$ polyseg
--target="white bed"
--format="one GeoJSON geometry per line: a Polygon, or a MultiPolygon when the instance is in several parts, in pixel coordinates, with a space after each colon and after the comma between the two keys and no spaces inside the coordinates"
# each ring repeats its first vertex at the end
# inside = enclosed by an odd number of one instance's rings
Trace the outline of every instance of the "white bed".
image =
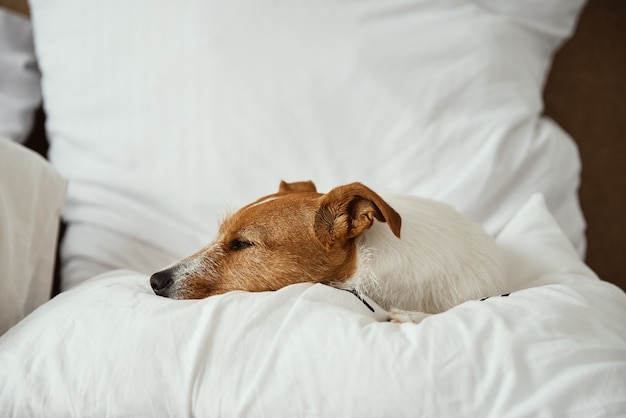
{"type": "Polygon", "coordinates": [[[385,313],[371,301],[374,312],[350,293],[318,284],[297,284],[275,292],[257,293],[236,292],[197,301],[175,301],[153,296],[146,275],[125,271],[114,271],[92,279],[54,298],[3,336],[0,342],[0,369],[9,376],[0,393],[3,416],[442,416],[502,417],[507,416],[622,416],[626,411],[626,331],[624,294],[612,285],[599,280],[581,261],[546,209],[542,196],[533,196],[498,236],[498,245],[506,251],[512,290],[510,295],[468,302],[416,325],[385,323],[385,313]]]}
{"type": "MultiPolygon", "coordinates": [[[[90,2],[31,0],[32,25],[54,171],[69,181],[63,215],[67,228],[62,245],[62,291],[0,336],[0,416],[477,416],[626,416],[626,294],[599,278],[580,260],[585,251],[584,224],[577,197],[580,164],[575,143],[552,121],[542,116],[541,90],[555,50],[574,31],[581,0],[485,1],[292,2],[263,0],[159,2],[145,0],[90,2]],[[234,292],[198,301],[173,301],[152,294],[149,274],[207,244],[225,212],[273,191],[281,180],[314,180],[321,191],[349,181],[361,181],[379,192],[391,191],[435,198],[450,203],[493,235],[506,258],[508,293],[468,302],[416,324],[391,324],[372,300],[365,304],[350,293],[321,285],[301,284],[266,293],[234,292]]],[[[23,279],[18,273],[2,282],[6,289],[23,279]]],[[[59,207],[39,215],[55,220],[59,207]]],[[[4,226],[12,222],[4,205],[4,226]]],[[[55,198],[65,196],[61,182],[55,198]]]]}

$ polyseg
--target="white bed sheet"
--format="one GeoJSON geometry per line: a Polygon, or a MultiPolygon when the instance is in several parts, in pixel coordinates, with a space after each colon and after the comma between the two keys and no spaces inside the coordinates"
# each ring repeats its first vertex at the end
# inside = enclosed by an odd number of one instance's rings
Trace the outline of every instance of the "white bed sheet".
{"type": "Polygon", "coordinates": [[[546,209],[542,196],[533,196],[497,238],[507,255],[512,291],[511,295],[468,302],[417,324],[395,324],[384,322],[385,313],[369,300],[374,312],[350,293],[317,284],[297,284],[275,292],[259,293],[234,292],[197,301],[176,301],[154,296],[149,288],[147,276],[127,271],[111,272],[88,281],[48,302],[0,338],[0,415],[9,416],[370,416],[470,416],[491,417],[520,416],[624,416],[626,409],[626,297],[620,289],[599,279],[581,261],[546,209]]]}

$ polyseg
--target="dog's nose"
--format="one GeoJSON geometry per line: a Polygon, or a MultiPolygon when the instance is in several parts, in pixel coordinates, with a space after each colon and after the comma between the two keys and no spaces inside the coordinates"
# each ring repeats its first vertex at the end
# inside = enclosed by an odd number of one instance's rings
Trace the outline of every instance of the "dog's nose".
{"type": "Polygon", "coordinates": [[[167,291],[173,282],[171,269],[166,269],[153,274],[150,279],[150,284],[154,292],[158,295],[162,296],[166,296],[167,291]]]}

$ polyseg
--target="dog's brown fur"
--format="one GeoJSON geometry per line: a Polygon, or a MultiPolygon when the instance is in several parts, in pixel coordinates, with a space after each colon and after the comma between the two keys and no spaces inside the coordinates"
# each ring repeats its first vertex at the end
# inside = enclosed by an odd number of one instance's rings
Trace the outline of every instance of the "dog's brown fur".
{"type": "Polygon", "coordinates": [[[277,193],[260,199],[246,206],[224,220],[213,243],[169,269],[155,274],[151,280],[156,293],[176,299],[202,298],[235,290],[260,291],[276,290],[293,283],[306,282],[328,283],[345,281],[353,275],[357,267],[355,238],[372,226],[375,219],[387,223],[396,236],[400,237],[401,217],[374,192],[358,182],[336,188],[326,194],[319,194],[312,182],[286,183],[282,182],[277,193]],[[161,289],[157,279],[166,279],[165,275],[176,276],[176,281],[161,289]]]}

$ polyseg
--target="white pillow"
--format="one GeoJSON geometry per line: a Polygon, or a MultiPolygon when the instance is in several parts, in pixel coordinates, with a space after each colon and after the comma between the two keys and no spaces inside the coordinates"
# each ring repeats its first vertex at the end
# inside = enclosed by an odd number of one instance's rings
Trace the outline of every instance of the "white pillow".
{"type": "Polygon", "coordinates": [[[0,335],[40,305],[49,299],[52,288],[53,271],[61,210],[65,193],[66,183],[52,167],[49,163],[37,154],[0,136],[0,265],[2,269],[0,276],[0,335]]]}
{"type": "Polygon", "coordinates": [[[374,313],[350,293],[318,284],[300,284],[265,293],[234,292],[201,300],[174,301],[153,295],[146,276],[126,271],[113,272],[88,281],[54,298],[0,338],[0,368],[8,384],[0,386],[0,415],[57,416],[409,416],[452,417],[555,416],[621,416],[626,413],[626,295],[614,285],[601,281],[583,264],[550,215],[541,196],[531,198],[497,238],[498,245],[507,250],[512,290],[511,295],[468,302],[416,324],[393,324],[380,321],[386,314],[370,300],[374,313]],[[541,281],[541,287],[526,288],[541,281]]]}
{"type": "Polygon", "coordinates": [[[580,165],[575,144],[555,123],[542,117],[542,89],[555,47],[571,34],[583,0],[476,1],[294,2],[257,0],[164,2],[145,0],[94,2],[32,0],[31,7],[39,63],[41,67],[53,163],[70,182],[66,217],[70,228],[63,248],[65,289],[95,273],[118,266],[148,272],[198,249],[212,238],[225,207],[234,208],[275,190],[280,180],[314,180],[322,191],[356,179],[381,192],[386,190],[421,195],[448,202],[495,234],[532,193],[543,192],[559,223],[582,255],[584,248],[584,223],[577,199],[580,165]]]}
{"type": "Polygon", "coordinates": [[[40,76],[36,63],[31,25],[28,18],[0,7],[0,136],[8,137],[13,140],[23,142],[31,131],[35,111],[41,102],[40,76]]]}

